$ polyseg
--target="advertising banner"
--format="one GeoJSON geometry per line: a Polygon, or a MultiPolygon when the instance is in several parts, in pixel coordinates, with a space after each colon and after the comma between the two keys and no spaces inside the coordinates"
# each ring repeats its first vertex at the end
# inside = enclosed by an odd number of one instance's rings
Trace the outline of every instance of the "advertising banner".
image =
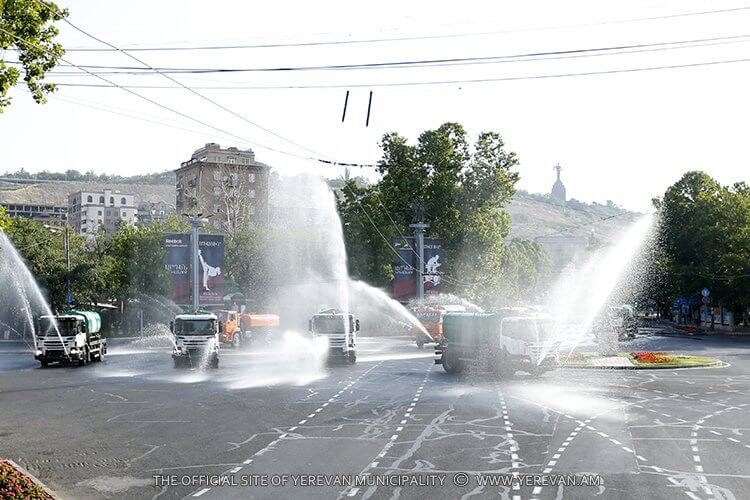
{"type": "Polygon", "coordinates": [[[171,299],[177,304],[189,304],[191,300],[190,257],[190,236],[187,234],[164,233],[164,247],[165,253],[164,264],[165,270],[171,275],[171,299]]]}
{"type": "Polygon", "coordinates": [[[222,270],[224,266],[224,237],[221,235],[200,234],[199,239],[199,296],[201,305],[212,305],[223,304],[224,288],[224,278],[222,270]]]}
{"type": "MultiPolygon", "coordinates": [[[[396,300],[407,301],[417,296],[417,263],[418,263],[416,242],[414,237],[396,238],[392,244],[399,254],[394,256],[392,264],[394,273],[393,288],[393,295],[396,300]]],[[[443,266],[442,247],[442,238],[426,238],[424,240],[424,267],[423,274],[425,295],[440,293],[442,286],[442,272],[440,268],[443,266]]]]}

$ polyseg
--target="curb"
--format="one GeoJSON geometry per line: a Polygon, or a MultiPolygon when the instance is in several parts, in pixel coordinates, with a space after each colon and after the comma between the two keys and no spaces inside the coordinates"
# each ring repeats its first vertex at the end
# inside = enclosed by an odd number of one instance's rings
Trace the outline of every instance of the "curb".
{"type": "Polygon", "coordinates": [[[52,491],[52,490],[36,477],[23,467],[18,464],[12,460],[8,459],[3,459],[5,462],[9,463],[14,467],[20,472],[26,476],[36,484],[40,486],[48,495],[55,499],[61,498],[52,491]]]}
{"type": "Polygon", "coordinates": [[[729,366],[730,365],[720,360],[710,363],[695,365],[691,365],[687,366],[683,365],[673,365],[652,366],[644,367],[635,365],[631,366],[599,366],[591,365],[569,366],[564,365],[560,366],[560,369],[573,369],[596,370],[652,370],[675,369],[691,369],[698,368],[721,367],[729,366]]]}

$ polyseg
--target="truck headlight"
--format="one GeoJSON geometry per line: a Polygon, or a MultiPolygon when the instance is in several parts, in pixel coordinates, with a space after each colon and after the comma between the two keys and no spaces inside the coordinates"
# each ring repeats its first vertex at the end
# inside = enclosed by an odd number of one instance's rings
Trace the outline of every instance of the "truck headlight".
{"type": "Polygon", "coordinates": [[[69,354],[76,354],[78,353],[78,349],[74,347],[72,348],[71,348],[69,352],[71,353],[69,354]]]}
{"type": "Polygon", "coordinates": [[[36,355],[39,356],[43,355],[42,354],[42,351],[38,349],[36,351],[36,355]]]}

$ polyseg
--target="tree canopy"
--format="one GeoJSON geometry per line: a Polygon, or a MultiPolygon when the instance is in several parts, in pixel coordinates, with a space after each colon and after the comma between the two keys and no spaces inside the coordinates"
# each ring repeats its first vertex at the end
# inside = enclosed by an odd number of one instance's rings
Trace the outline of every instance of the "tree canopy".
{"type": "Polygon", "coordinates": [[[47,94],[55,90],[54,84],[43,82],[45,74],[53,68],[64,54],[62,46],[54,41],[59,32],[53,22],[61,20],[68,15],[67,10],[61,10],[52,2],[45,0],[0,0],[0,49],[15,49],[18,67],[0,59],[0,113],[9,105],[11,100],[8,96],[10,88],[16,86],[23,73],[23,79],[34,100],[38,103],[45,103],[47,94]]]}

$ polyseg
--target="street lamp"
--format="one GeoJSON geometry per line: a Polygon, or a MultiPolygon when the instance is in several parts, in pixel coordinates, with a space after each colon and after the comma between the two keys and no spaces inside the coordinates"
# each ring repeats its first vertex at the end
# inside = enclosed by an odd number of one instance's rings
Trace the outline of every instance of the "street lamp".
{"type": "Polygon", "coordinates": [[[193,271],[192,274],[193,281],[192,286],[193,293],[192,303],[194,311],[198,311],[200,307],[199,300],[199,230],[202,226],[204,224],[208,223],[208,218],[199,213],[193,216],[185,213],[182,215],[185,216],[190,223],[192,228],[191,242],[192,262],[193,271]]]}
{"type": "MultiPolygon", "coordinates": [[[[71,275],[70,252],[70,242],[69,227],[66,222],[64,233],[64,242],[66,258],[66,277],[65,300],[65,304],[69,305],[72,301],[73,298],[71,292],[71,275]]],[[[57,234],[61,232],[58,228],[46,224],[42,225],[49,231],[54,234],[57,234]]]]}

